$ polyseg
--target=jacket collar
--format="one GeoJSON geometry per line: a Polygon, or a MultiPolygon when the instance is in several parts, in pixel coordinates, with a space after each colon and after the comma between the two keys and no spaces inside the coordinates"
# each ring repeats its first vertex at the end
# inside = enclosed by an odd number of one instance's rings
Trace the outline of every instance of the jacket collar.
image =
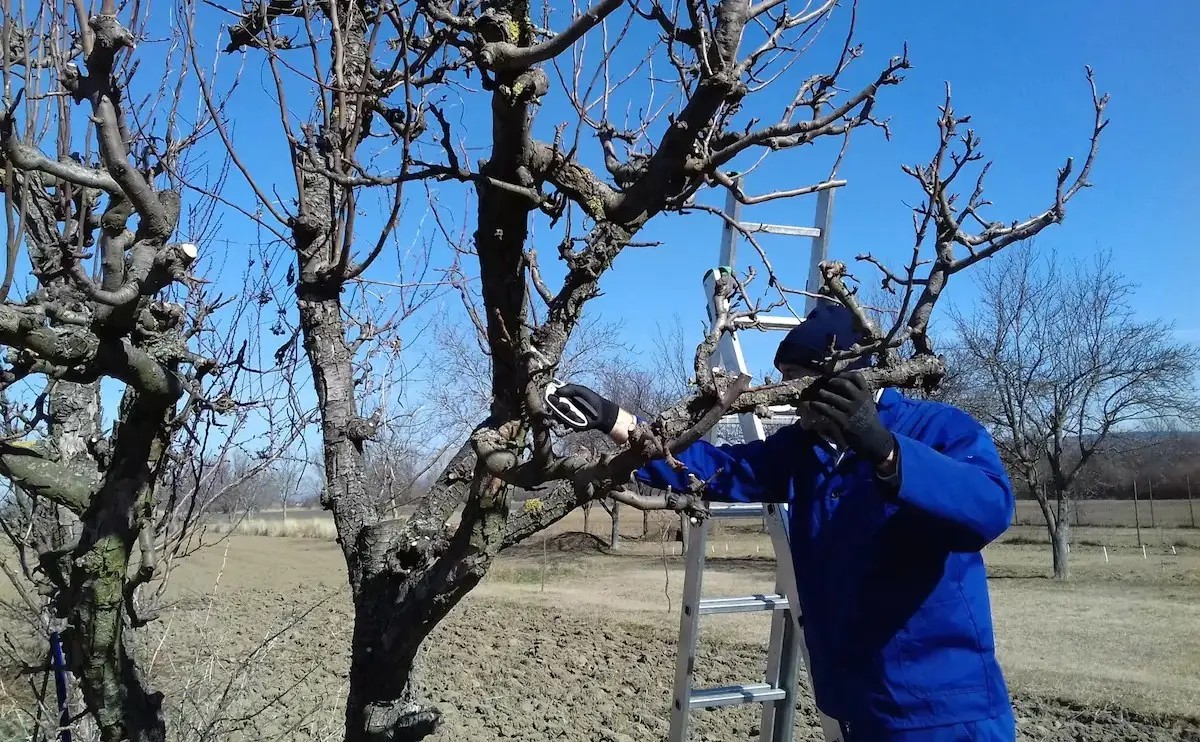
{"type": "Polygon", "coordinates": [[[881,420],[885,426],[890,429],[900,416],[901,404],[906,398],[897,390],[889,387],[878,391],[876,397],[876,402],[881,420]]]}

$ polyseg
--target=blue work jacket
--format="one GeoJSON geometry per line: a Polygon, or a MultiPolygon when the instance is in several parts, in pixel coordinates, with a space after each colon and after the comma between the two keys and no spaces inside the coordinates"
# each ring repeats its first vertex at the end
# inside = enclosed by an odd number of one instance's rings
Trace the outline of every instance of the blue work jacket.
{"type": "MultiPolygon", "coordinates": [[[[1015,507],[1011,486],[989,434],[967,414],[949,405],[910,399],[887,389],[878,400],[880,418],[898,442],[898,477],[882,482],[869,464],[848,451],[842,455],[794,424],[761,441],[718,447],[701,440],[676,457],[701,480],[708,482],[712,500],[789,503],[789,530],[817,705],[824,713],[854,729],[856,739],[885,739],[893,732],[967,723],[1012,714],[1007,688],[996,658],[989,598],[981,549],[1008,528],[1015,507]]],[[[686,474],[656,460],[637,472],[639,480],[661,488],[686,489],[686,474]]]]}

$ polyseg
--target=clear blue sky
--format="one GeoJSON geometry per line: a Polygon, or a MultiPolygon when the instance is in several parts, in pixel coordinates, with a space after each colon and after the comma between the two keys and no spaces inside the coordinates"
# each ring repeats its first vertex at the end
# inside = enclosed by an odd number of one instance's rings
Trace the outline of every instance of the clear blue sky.
{"type": "MultiPolygon", "coordinates": [[[[876,113],[891,120],[891,142],[869,127],[858,132],[838,173],[850,183],[837,194],[831,256],[846,261],[867,250],[896,265],[911,247],[910,205],[919,200],[920,190],[899,166],[927,161],[936,143],[936,117],[947,80],[952,84],[956,110],[970,114],[993,166],[988,185],[993,219],[1014,220],[1045,209],[1052,199],[1055,173],[1068,154],[1083,159],[1093,116],[1083,66],[1093,66],[1100,91],[1111,93],[1110,123],[1091,180],[1095,185],[1070,204],[1066,224],[1046,230],[1038,242],[1071,259],[1109,249],[1118,268],[1143,287],[1137,295],[1141,314],[1175,322],[1181,338],[1200,342],[1200,319],[1195,317],[1194,278],[1200,271],[1200,251],[1189,215],[1200,211],[1200,150],[1195,133],[1200,114],[1200,3],[1182,0],[1134,5],[1115,1],[1042,3],[867,2],[860,7],[857,38],[865,52],[844,78],[843,86],[857,90],[907,43],[912,67],[902,85],[882,91],[876,113]]],[[[656,324],[677,315],[684,321],[690,342],[698,340],[705,309],[700,277],[717,259],[719,220],[698,215],[657,217],[639,238],[663,242],[660,248],[627,250],[602,285],[606,295],[589,305],[592,312],[623,323],[625,340],[641,352],[650,349],[656,324]]],[[[275,113],[262,108],[274,91],[260,53],[221,57],[223,75],[245,63],[241,86],[231,102],[243,157],[264,184],[291,195],[290,175],[283,141],[271,134],[275,113]]],[[[782,152],[747,182],[748,191],[761,192],[812,182],[826,174],[829,150],[782,152]]],[[[764,241],[785,283],[802,286],[808,247],[806,240],[764,241]]],[[[815,71],[826,71],[845,31],[848,6],[792,74],[797,82],[815,71]]],[[[748,208],[747,220],[797,224],[812,223],[815,197],[748,208]]],[[[453,121],[470,129],[471,160],[484,157],[489,134],[482,97],[467,106],[448,104],[453,121]]],[[[409,209],[396,236],[400,251],[433,230],[418,189],[408,189],[409,209]]],[[[474,229],[474,200],[455,185],[437,185],[441,204],[468,234],[474,229]]],[[[242,219],[230,216],[221,237],[231,242],[225,283],[236,280],[235,258],[260,238],[242,219]]],[[[548,138],[555,124],[571,117],[561,100],[550,97],[538,116],[538,133],[548,138]]],[[[543,265],[552,280],[559,276],[553,239],[537,224],[543,265]]],[[[200,39],[215,39],[227,16],[204,9],[197,28],[200,39]]],[[[411,329],[405,332],[409,363],[438,349],[411,329]]],[[[768,368],[772,342],[750,342],[752,370],[768,368]]],[[[946,298],[962,306],[973,301],[970,280],[956,280],[946,298]]],[[[226,193],[246,205],[253,200],[235,175],[226,193]]],[[[776,86],[775,111],[795,89],[786,81],[776,86]]],[[[303,105],[307,92],[302,84],[287,92],[292,106],[303,105]]],[[[368,214],[358,221],[367,241],[378,214],[368,214]]],[[[392,280],[395,262],[378,265],[375,278],[392,280]]],[[[451,295],[438,304],[438,311],[459,312],[457,299],[451,295]]],[[[438,364],[428,364],[424,371],[437,383],[438,364]]],[[[409,389],[411,402],[422,398],[419,383],[409,389]]],[[[633,101],[646,92],[632,87],[633,101]]],[[[286,259],[275,261],[281,277],[286,259]]],[[[155,54],[148,44],[138,54],[155,54]]]]}
{"type": "MultiPolygon", "coordinates": [[[[865,250],[901,261],[911,239],[909,207],[920,195],[915,183],[900,171],[901,164],[927,161],[936,142],[935,121],[946,81],[951,82],[956,110],[969,114],[994,165],[987,183],[995,218],[1016,219],[1049,206],[1056,169],[1068,154],[1082,161],[1091,124],[1091,102],[1083,66],[1092,65],[1100,88],[1113,96],[1107,113],[1111,119],[1091,180],[1095,185],[1071,203],[1065,224],[1045,230],[1038,244],[1057,248],[1066,259],[1110,249],[1117,267],[1142,287],[1137,296],[1141,313],[1174,321],[1182,338],[1200,342],[1194,281],[1200,272],[1200,247],[1192,221],[1200,214],[1200,148],[1195,131],[1200,115],[1200,2],[1163,2],[1138,5],[1106,0],[1101,2],[1017,3],[862,3],[858,35],[866,54],[857,64],[857,77],[875,69],[907,41],[913,66],[902,85],[883,92],[878,111],[891,118],[891,142],[871,130],[860,131],[840,172],[850,183],[837,194],[831,256],[848,261],[865,250]]],[[[660,250],[633,250],[623,257],[596,306],[607,314],[624,315],[633,329],[643,309],[650,317],[679,312],[689,321],[701,318],[700,274],[716,259],[719,224],[711,217],[670,218],[653,233],[667,244],[660,250]]],[[[765,205],[747,208],[745,218],[757,221],[811,223],[815,197],[788,209],[765,205]]],[[[784,254],[808,255],[805,240],[779,240],[771,245],[779,269],[803,284],[803,263],[787,261],[784,254]]],[[[787,185],[791,166],[804,172],[806,152],[781,154],[784,169],[749,184],[752,190],[764,191],[787,185]]],[[[972,301],[970,281],[957,281],[947,295],[952,302],[972,301]]],[[[752,367],[767,368],[769,349],[756,347],[752,367]]]]}

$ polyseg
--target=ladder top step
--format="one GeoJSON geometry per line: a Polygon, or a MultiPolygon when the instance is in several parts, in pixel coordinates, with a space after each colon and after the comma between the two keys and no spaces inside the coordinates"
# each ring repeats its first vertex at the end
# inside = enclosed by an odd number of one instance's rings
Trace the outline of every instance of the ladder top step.
{"type": "Polygon", "coordinates": [[[807,237],[816,238],[821,236],[821,229],[814,227],[792,226],[750,222],[741,222],[740,225],[747,231],[753,233],[765,233],[789,236],[807,237]]]}
{"type": "Polygon", "coordinates": [[[709,506],[709,513],[711,517],[724,518],[753,518],[762,517],[765,513],[764,509],[761,503],[711,503],[709,506]]]}
{"type": "Polygon", "coordinates": [[[742,705],[754,703],[766,703],[784,700],[787,694],[784,690],[765,683],[754,683],[714,688],[702,689],[694,689],[690,696],[690,705],[692,709],[704,709],[735,705],[742,705]]]}
{"type": "Polygon", "coordinates": [[[759,315],[756,319],[748,316],[737,317],[734,322],[735,326],[742,327],[753,327],[754,329],[771,330],[790,330],[798,326],[803,320],[795,317],[787,316],[763,316],[759,315]]]}
{"type": "Polygon", "coordinates": [[[781,610],[788,609],[788,601],[785,596],[778,594],[760,595],[762,594],[742,597],[703,599],[699,602],[698,613],[702,615],[734,613],[742,613],[781,610]]]}

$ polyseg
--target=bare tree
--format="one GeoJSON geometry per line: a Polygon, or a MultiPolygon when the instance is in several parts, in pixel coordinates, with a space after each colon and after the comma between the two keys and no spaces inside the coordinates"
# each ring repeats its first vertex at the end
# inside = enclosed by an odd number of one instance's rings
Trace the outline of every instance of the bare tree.
{"type": "MultiPolygon", "coordinates": [[[[286,0],[244,8],[230,32],[230,49],[264,55],[276,85],[280,133],[287,141],[295,184],[286,198],[264,188],[237,155],[236,138],[207,77],[200,84],[223,141],[258,197],[258,211],[241,208],[293,249],[299,333],[317,392],[324,450],[325,506],[334,513],[356,612],[347,709],[347,741],[422,739],[435,727],[439,713],[421,702],[415,665],[429,631],[483,578],[497,554],[590,501],[612,497],[624,503],[701,512],[702,483],[669,497],[640,498],[625,488],[634,469],[651,458],[668,458],[700,437],[726,413],[797,401],[808,380],[760,386],[713,370],[710,358],[722,334],[801,293],[784,288],[751,232],[745,234],[769,274],[767,298],[750,296],[751,275],[721,276],[711,329],[693,354],[694,388],[637,427],[627,447],[614,453],[567,447],[543,403],[544,390],[557,374],[605,275],[648,223],[663,213],[719,213],[701,197],[706,188],[729,189],[743,204],[794,198],[843,185],[836,173],[849,136],[859,128],[888,129],[874,113],[882,90],[899,84],[910,61],[902,53],[855,85],[849,80],[862,51],[854,42],[854,8],[836,58],[799,76],[795,68],[818,33],[829,27],[835,3],[737,2],[671,4],[601,0],[586,9],[537,9],[526,2],[459,3],[286,0]],[[379,426],[375,413],[365,414],[358,384],[372,370],[360,355],[414,303],[367,323],[343,292],[381,283],[370,271],[395,235],[405,185],[419,181],[428,196],[427,214],[455,258],[443,277],[461,296],[485,357],[486,410],[407,522],[381,516],[365,487],[364,450],[379,426]],[[753,173],[757,162],[824,140],[840,148],[825,179],[766,194],[749,193],[734,172],[753,173]],[[555,96],[571,111],[551,132],[534,120],[555,96]],[[286,96],[298,84],[317,91],[311,110],[292,110],[286,96]],[[557,246],[562,279],[543,269],[536,242],[557,246]],[[537,489],[537,505],[511,510],[511,495],[537,489]],[[384,216],[367,227],[358,214],[370,203],[384,216]],[[455,195],[461,195],[474,219],[454,217],[455,195]],[[459,122],[487,119],[484,137],[459,122]],[[482,150],[478,166],[467,155],[482,150]]],[[[821,296],[850,306],[864,326],[864,342],[829,358],[830,369],[868,353],[881,360],[866,376],[873,386],[934,384],[943,370],[927,330],[933,310],[951,276],[1064,218],[1066,204],[1084,188],[1099,144],[1105,101],[1092,87],[1095,115],[1088,155],[1076,174],[1070,160],[1049,183],[1049,207],[1023,221],[1001,222],[984,218],[983,168],[967,201],[956,197],[959,178],[979,161],[979,140],[945,101],[939,121],[940,143],[929,163],[908,169],[926,196],[916,212],[912,262],[897,272],[864,255],[903,296],[895,324],[882,327],[865,313],[845,264],[825,264],[821,296]]]]}
{"type": "MultiPolygon", "coordinates": [[[[7,221],[7,260],[0,307],[0,340],[8,350],[2,375],[10,403],[9,433],[0,445],[0,472],[36,503],[67,511],[78,525],[31,543],[38,562],[25,573],[52,596],[53,625],[64,637],[67,657],[103,739],[163,739],[160,697],[147,687],[137,665],[127,628],[140,623],[134,600],[136,589],[154,574],[151,497],[165,452],[195,407],[208,404],[200,390],[216,363],[188,349],[207,308],[196,314],[166,298],[170,286],[186,281],[198,247],[191,241],[173,242],[183,212],[179,188],[164,172],[181,165],[191,134],[177,129],[176,111],[166,107],[135,129],[124,93],[133,69],[122,52],[133,45],[135,35],[118,20],[114,3],[106,1],[97,16],[51,4],[22,11],[35,24],[18,29],[6,9],[3,37],[4,114],[0,114],[0,147],[7,221]],[[117,379],[125,388],[111,433],[102,429],[99,379],[117,379]],[[36,281],[19,300],[11,293],[23,243],[36,281]],[[142,566],[129,568],[138,538],[143,538],[142,566]],[[150,130],[168,130],[168,148],[150,130]],[[72,113],[77,103],[86,109],[82,117],[72,113]],[[97,266],[86,267],[94,249],[97,266]]],[[[163,81],[159,100],[169,100],[169,81],[163,81]]]]}
{"type": "Polygon", "coordinates": [[[1067,579],[1071,498],[1082,473],[1099,457],[1118,456],[1133,446],[1144,445],[1147,438],[1128,434],[1149,427],[1194,420],[1198,409],[1194,378],[1200,366],[1200,350],[1175,339],[1170,324],[1136,318],[1131,304],[1134,288],[1105,256],[1064,271],[1051,253],[1040,257],[1029,244],[991,263],[976,275],[982,295],[974,312],[953,315],[959,340],[952,362],[962,380],[961,403],[993,430],[1000,452],[1026,494],[1038,501],[1052,542],[1054,577],[1067,579]]]}
{"type": "MultiPolygon", "coordinates": [[[[247,428],[256,427],[253,455],[262,466],[268,464],[298,427],[258,415],[270,406],[271,390],[256,382],[254,341],[244,339],[247,325],[258,326],[252,297],[262,284],[247,280],[244,295],[228,298],[192,274],[200,266],[219,267],[224,258],[213,246],[219,223],[212,198],[184,198],[184,179],[212,192],[224,188],[224,158],[197,157],[198,145],[212,129],[209,116],[182,112],[182,89],[195,68],[178,35],[162,46],[166,74],[140,75],[132,51],[150,33],[150,4],[122,6],[107,0],[91,8],[81,3],[6,3],[0,41],[4,107],[0,115],[0,162],[6,221],[6,269],[0,292],[0,340],[6,352],[0,373],[4,435],[0,443],[0,472],[19,494],[18,506],[3,513],[4,532],[17,551],[21,573],[9,576],[34,587],[41,633],[62,635],[68,667],[83,696],[70,716],[90,715],[103,740],[161,740],[165,734],[161,700],[139,666],[135,631],[152,619],[172,564],[201,545],[206,496],[221,490],[199,486],[199,462],[217,463],[247,448],[247,428]]],[[[154,14],[160,32],[170,28],[162,10],[154,14]]]]}

